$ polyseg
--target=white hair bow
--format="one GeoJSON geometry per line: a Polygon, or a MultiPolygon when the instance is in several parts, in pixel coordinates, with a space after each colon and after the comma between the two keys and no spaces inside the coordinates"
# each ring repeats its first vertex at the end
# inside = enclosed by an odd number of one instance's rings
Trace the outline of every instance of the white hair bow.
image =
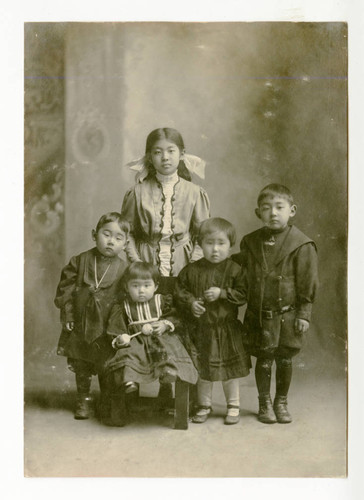
{"type": "MultiPolygon", "coordinates": [[[[206,178],[205,177],[205,171],[206,163],[204,160],[197,156],[189,154],[184,154],[182,158],[181,158],[184,162],[186,167],[190,172],[195,174],[202,179],[206,178]]],[[[146,155],[134,160],[126,164],[126,166],[137,173],[135,178],[136,182],[142,182],[146,178],[149,173],[148,166],[148,159],[146,155]]]]}

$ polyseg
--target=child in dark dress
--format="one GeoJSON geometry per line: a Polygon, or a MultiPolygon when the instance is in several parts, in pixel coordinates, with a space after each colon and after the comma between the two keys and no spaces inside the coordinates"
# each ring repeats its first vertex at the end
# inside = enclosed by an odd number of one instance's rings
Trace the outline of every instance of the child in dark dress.
{"type": "Polygon", "coordinates": [[[239,420],[240,399],[239,392],[239,378],[248,375],[251,364],[243,344],[242,324],[238,319],[238,307],[246,302],[242,271],[229,257],[229,252],[235,241],[235,230],[231,223],[222,218],[211,218],[201,224],[198,241],[203,251],[203,258],[186,266],[179,274],[175,292],[176,301],[187,323],[186,327],[195,350],[199,375],[197,387],[198,409],[192,421],[196,423],[204,423],[211,412],[213,381],[222,381],[227,404],[227,412],[224,424],[236,424],[239,420]]]}
{"type": "MultiPolygon", "coordinates": [[[[57,354],[68,357],[68,368],[75,373],[77,390],[77,404],[74,417],[78,419],[85,419],[89,418],[90,409],[89,405],[91,380],[92,376],[97,373],[104,342],[104,337],[108,315],[112,307],[117,300],[119,280],[127,266],[117,255],[125,248],[129,231],[129,224],[121,218],[120,213],[112,212],[102,216],[91,236],[96,243],[95,247],[71,258],[70,262],[62,271],[61,278],[56,292],[55,305],[60,309],[61,315],[62,332],[58,345],[57,354]]],[[[102,381],[99,376],[100,387],[102,390],[102,381]]]]}
{"type": "Polygon", "coordinates": [[[316,244],[294,226],[287,224],[297,211],[291,193],[286,187],[278,184],[272,184],[265,187],[259,194],[256,215],[263,221],[264,227],[244,237],[241,242],[241,252],[231,257],[237,262],[241,264],[244,271],[245,281],[248,298],[248,305],[244,320],[244,341],[250,353],[257,358],[255,370],[255,375],[259,396],[259,409],[258,420],[263,423],[289,423],[293,420],[287,409],[287,397],[292,375],[292,357],[298,353],[302,346],[303,335],[309,328],[312,307],[318,284],[316,244]],[[273,407],[270,392],[272,363],[276,362],[276,392],[273,407]]]}

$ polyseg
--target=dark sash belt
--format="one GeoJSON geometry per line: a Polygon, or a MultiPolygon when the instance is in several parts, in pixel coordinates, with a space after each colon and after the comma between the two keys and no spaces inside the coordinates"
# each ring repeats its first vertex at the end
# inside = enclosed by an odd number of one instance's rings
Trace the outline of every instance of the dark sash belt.
{"type": "Polygon", "coordinates": [[[278,310],[268,310],[262,309],[261,314],[262,319],[273,319],[274,316],[281,315],[287,312],[294,310],[295,308],[294,306],[288,305],[289,306],[285,306],[278,310]]]}

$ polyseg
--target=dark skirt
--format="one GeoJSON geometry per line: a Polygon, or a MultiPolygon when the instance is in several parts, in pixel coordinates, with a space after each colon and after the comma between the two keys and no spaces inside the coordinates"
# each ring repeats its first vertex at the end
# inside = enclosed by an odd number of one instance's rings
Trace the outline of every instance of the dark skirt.
{"type": "MultiPolygon", "coordinates": [[[[205,380],[214,381],[223,381],[236,378],[244,377],[248,375],[251,367],[250,355],[246,351],[243,342],[243,338],[242,323],[237,319],[226,322],[218,322],[214,324],[204,324],[194,325],[188,329],[190,334],[190,347],[185,346],[191,351],[191,355],[197,365],[200,377],[205,380]]],[[[186,338],[184,343],[188,342],[188,338],[186,338]]]]}
{"type": "Polygon", "coordinates": [[[160,337],[140,335],[132,339],[130,345],[117,350],[113,356],[105,363],[104,369],[105,373],[114,372],[120,372],[116,378],[125,382],[132,381],[139,383],[149,383],[159,379],[166,367],[171,368],[177,372],[177,377],[183,381],[193,384],[197,382],[198,375],[196,370],[188,353],[176,333],[165,334],[160,337]]]}

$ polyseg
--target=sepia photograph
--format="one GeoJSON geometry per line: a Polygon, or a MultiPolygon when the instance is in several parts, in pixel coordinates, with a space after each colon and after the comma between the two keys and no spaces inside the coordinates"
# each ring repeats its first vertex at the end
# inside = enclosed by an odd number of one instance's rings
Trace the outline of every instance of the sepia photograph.
{"type": "Polygon", "coordinates": [[[24,25],[24,476],[36,478],[347,478],[348,390],[347,305],[348,235],[348,23],[343,22],[31,22],[24,25]]]}

